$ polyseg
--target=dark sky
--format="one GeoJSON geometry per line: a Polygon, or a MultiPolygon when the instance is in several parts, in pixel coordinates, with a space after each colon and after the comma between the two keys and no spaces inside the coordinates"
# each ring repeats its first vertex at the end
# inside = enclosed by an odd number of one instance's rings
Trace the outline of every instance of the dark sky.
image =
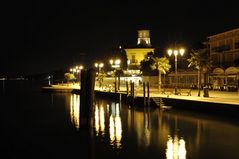
{"type": "Polygon", "coordinates": [[[1,52],[0,77],[11,75],[17,75],[17,76],[35,73],[41,73],[69,67],[71,65],[82,63],[86,65],[103,57],[110,57],[111,49],[120,45],[124,47],[135,45],[137,38],[137,30],[142,29],[151,29],[151,42],[153,46],[163,50],[168,47],[171,43],[183,43],[187,48],[191,48],[205,40],[208,35],[211,35],[239,27],[239,16],[238,7],[235,1],[225,0],[217,1],[178,1],[172,0],[162,1],[158,0],[132,1],[119,1],[115,0],[110,2],[101,0],[97,2],[89,1],[78,1],[74,2],[66,1],[47,2],[41,1],[24,1],[14,2],[12,1],[2,4],[2,20],[1,18],[3,46],[1,52]]]}

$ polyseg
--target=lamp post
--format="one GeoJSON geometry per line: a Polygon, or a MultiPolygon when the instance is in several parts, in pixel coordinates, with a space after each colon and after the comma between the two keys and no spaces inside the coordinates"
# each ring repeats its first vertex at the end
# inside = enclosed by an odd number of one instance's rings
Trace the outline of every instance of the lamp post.
{"type": "Polygon", "coordinates": [[[102,69],[104,67],[104,63],[97,63],[96,61],[95,66],[97,69],[97,70],[98,75],[101,71],[101,67],[102,69]]]}
{"type": "Polygon", "coordinates": [[[81,64],[78,68],[79,76],[79,82],[81,82],[81,70],[84,68],[81,64]]]}
{"type": "Polygon", "coordinates": [[[178,93],[178,89],[177,91],[178,87],[177,89],[178,85],[178,80],[177,65],[177,57],[179,52],[181,56],[183,56],[185,52],[185,49],[181,48],[179,49],[168,49],[168,52],[167,52],[170,57],[172,54],[173,54],[175,58],[175,73],[176,81],[175,92],[176,96],[178,93]]]}
{"type": "Polygon", "coordinates": [[[120,59],[116,59],[114,60],[112,59],[108,62],[110,62],[112,68],[114,68],[115,76],[115,92],[117,92],[117,89],[119,92],[120,88],[120,75],[117,77],[119,77],[118,81],[118,90],[117,88],[117,81],[116,70],[120,68],[121,59],[120,61],[120,59]]]}
{"type": "Polygon", "coordinates": [[[75,77],[79,79],[80,82],[81,76],[81,71],[84,67],[81,65],[78,66],[73,67],[75,68],[70,68],[70,73],[71,71],[73,75],[77,74],[75,75],[79,77],[75,77]]]}
{"type": "Polygon", "coordinates": [[[95,66],[97,69],[97,74],[99,85],[100,88],[101,86],[103,81],[103,77],[101,77],[102,79],[99,78],[100,73],[102,68],[104,67],[104,63],[97,63],[96,61],[95,66]]]}

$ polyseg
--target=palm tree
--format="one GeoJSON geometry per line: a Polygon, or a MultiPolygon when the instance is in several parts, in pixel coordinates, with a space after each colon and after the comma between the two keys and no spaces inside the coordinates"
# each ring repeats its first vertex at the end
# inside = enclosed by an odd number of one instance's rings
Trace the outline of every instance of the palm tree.
{"type": "MultiPolygon", "coordinates": [[[[192,50],[190,54],[192,56],[188,59],[187,60],[189,63],[188,67],[195,67],[198,71],[198,96],[200,96],[201,82],[202,74],[203,70],[206,70],[206,72],[211,68],[212,64],[212,63],[209,57],[209,53],[207,48],[199,50],[195,51],[197,50],[192,50]]],[[[208,83],[207,81],[206,83],[208,83]]]]}
{"type": "Polygon", "coordinates": [[[143,75],[156,75],[158,72],[158,85],[159,91],[161,88],[161,74],[166,74],[166,72],[171,68],[171,64],[170,66],[168,58],[164,57],[160,57],[154,56],[156,55],[151,52],[150,51],[140,63],[140,68],[143,73],[143,75]]]}
{"type": "Polygon", "coordinates": [[[148,52],[150,53],[147,53],[143,60],[140,62],[140,70],[141,70],[143,75],[148,76],[156,75],[157,74],[157,70],[156,72],[154,67],[153,69],[153,66],[155,62],[153,58],[154,55],[153,52],[148,52]]]}
{"type": "Polygon", "coordinates": [[[160,91],[161,87],[161,83],[162,85],[161,78],[161,74],[166,74],[167,70],[168,72],[171,67],[171,64],[170,66],[168,58],[164,57],[153,57],[154,62],[152,67],[153,69],[157,69],[158,71],[158,87],[160,91]]]}

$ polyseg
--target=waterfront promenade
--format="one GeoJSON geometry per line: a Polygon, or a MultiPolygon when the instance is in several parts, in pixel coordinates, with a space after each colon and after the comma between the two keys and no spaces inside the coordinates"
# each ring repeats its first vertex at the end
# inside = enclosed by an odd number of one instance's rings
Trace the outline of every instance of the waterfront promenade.
{"type": "Polygon", "coordinates": [[[202,96],[198,97],[198,90],[192,90],[191,95],[192,96],[182,95],[175,95],[173,94],[169,95],[161,94],[156,91],[152,91],[151,93],[151,97],[164,97],[177,99],[190,100],[205,102],[219,103],[226,104],[234,104],[239,106],[239,92],[235,92],[217,91],[209,90],[209,97],[203,97],[203,90],[201,90],[201,95],[202,96]]]}
{"type": "MultiPolygon", "coordinates": [[[[209,97],[203,97],[203,90],[201,90],[201,96],[199,97],[197,96],[198,92],[198,90],[192,90],[191,92],[191,96],[184,95],[165,94],[160,93],[157,89],[150,89],[150,97],[159,97],[185,100],[199,101],[204,102],[218,103],[225,104],[229,104],[238,105],[239,107],[239,92],[218,91],[210,90],[209,91],[209,97]]],[[[70,92],[75,89],[75,90],[80,89],[79,83],[74,83],[76,84],[67,84],[61,85],[63,84],[56,85],[52,85],[47,87],[43,87],[44,90],[47,90],[59,92],[70,92]]],[[[137,90],[136,88],[135,92],[135,96],[138,97],[143,97],[143,91],[141,90],[137,90]]],[[[113,93],[106,90],[100,89],[100,88],[96,86],[94,90],[98,91],[113,93]]],[[[126,92],[126,88],[122,87],[121,88],[122,92],[118,92],[125,94],[126,92]]]]}

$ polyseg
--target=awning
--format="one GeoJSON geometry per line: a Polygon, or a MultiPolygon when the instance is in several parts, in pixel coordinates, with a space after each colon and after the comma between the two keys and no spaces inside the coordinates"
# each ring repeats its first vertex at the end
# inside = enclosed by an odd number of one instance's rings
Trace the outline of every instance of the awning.
{"type": "Polygon", "coordinates": [[[213,70],[213,74],[218,75],[224,75],[225,72],[224,71],[222,68],[216,68],[213,70]]]}
{"type": "Polygon", "coordinates": [[[234,75],[239,74],[239,67],[230,67],[225,70],[225,74],[233,74],[234,75]]]}

